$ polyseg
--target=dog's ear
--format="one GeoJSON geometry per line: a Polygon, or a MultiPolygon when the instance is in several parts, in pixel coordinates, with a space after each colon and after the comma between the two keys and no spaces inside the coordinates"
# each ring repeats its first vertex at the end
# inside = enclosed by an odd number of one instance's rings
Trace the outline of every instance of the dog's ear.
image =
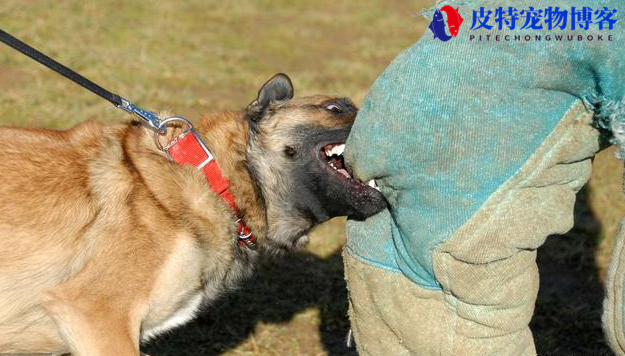
{"type": "Polygon", "coordinates": [[[257,102],[263,107],[272,102],[279,102],[289,100],[293,97],[294,89],[290,79],[285,73],[279,73],[274,76],[262,86],[258,94],[257,102]]]}
{"type": "Polygon", "coordinates": [[[292,83],[289,77],[283,73],[278,73],[263,85],[259,91],[257,99],[248,106],[247,110],[253,120],[255,121],[260,118],[260,115],[269,104],[283,102],[289,100],[293,97],[294,91],[292,83]]]}

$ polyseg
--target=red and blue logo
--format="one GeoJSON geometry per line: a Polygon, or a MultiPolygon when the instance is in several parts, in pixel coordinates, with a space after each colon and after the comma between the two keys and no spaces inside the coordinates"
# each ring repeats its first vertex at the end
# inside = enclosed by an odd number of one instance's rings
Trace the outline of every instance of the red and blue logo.
{"type": "Polygon", "coordinates": [[[437,9],[434,14],[433,19],[428,28],[434,33],[434,39],[438,38],[442,41],[446,42],[452,38],[457,36],[460,26],[464,20],[458,12],[458,8],[455,9],[448,5],[446,5],[439,10],[437,9]],[[445,22],[442,12],[447,13],[447,21],[445,22]],[[448,28],[450,35],[447,35],[446,28],[448,28]]]}

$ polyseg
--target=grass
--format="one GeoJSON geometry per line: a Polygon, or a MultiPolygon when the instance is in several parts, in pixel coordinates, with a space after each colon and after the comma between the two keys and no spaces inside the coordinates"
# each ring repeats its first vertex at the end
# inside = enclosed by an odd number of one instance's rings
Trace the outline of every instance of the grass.
{"type": "MultiPolygon", "coordinates": [[[[320,93],[343,94],[360,103],[373,81],[393,57],[421,36],[427,24],[418,13],[432,1],[341,1],[319,0],[314,2],[281,0],[207,1],[70,0],[3,0],[0,9],[0,28],[7,30],[95,81],[149,109],[164,110],[191,117],[206,111],[241,108],[253,99],[260,85],[276,72],[286,72],[293,78],[297,95],[320,93]]],[[[205,312],[197,321],[145,346],[145,350],[157,355],[268,356],[272,355],[353,356],[357,354],[343,346],[349,325],[346,315],[346,294],[340,250],[344,240],[344,219],[336,219],[319,227],[312,236],[312,244],[303,252],[281,259],[264,259],[255,278],[205,312]]],[[[576,210],[576,227],[567,235],[551,238],[539,252],[541,289],[532,325],[539,354],[609,354],[600,329],[602,282],[618,221],[625,213],[621,190],[622,165],[609,151],[598,155],[590,184],[580,194],[576,210]]],[[[65,128],[87,119],[115,122],[128,118],[109,104],[11,50],[0,45],[0,124],[65,128]]]]}

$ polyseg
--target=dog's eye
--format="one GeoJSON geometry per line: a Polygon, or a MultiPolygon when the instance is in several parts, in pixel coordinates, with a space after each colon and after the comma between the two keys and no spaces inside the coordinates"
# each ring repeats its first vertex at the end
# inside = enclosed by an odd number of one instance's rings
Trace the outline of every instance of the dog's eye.
{"type": "Polygon", "coordinates": [[[343,111],[341,107],[339,105],[335,104],[327,104],[326,106],[325,104],[325,109],[330,111],[334,113],[342,113],[343,111]]]}
{"type": "Polygon", "coordinates": [[[289,157],[293,157],[296,153],[295,149],[293,147],[287,146],[284,149],[284,154],[289,157]]]}

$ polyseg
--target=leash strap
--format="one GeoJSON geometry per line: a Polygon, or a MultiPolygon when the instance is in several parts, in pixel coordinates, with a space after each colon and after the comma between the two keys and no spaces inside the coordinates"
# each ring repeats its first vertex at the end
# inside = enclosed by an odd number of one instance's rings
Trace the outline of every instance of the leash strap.
{"type": "Polygon", "coordinates": [[[29,45],[6,32],[0,29],[0,41],[52,70],[106,100],[110,102],[117,107],[136,115],[146,121],[151,127],[155,129],[159,128],[160,120],[155,113],[141,109],[126,99],[116,94],[111,92],[72,70],[29,45]]]}

